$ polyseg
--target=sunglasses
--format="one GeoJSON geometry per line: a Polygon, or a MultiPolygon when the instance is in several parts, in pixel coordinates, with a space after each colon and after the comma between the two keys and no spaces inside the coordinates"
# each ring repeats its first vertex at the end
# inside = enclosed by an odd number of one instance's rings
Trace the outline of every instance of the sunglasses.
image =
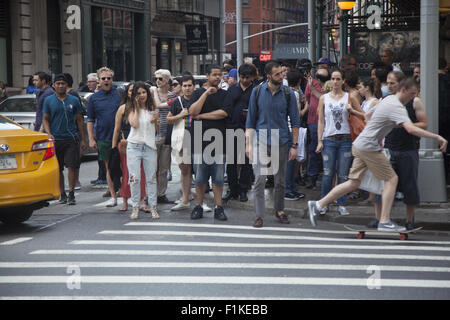
{"type": "Polygon", "coordinates": [[[175,87],[179,85],[180,84],[175,82],[171,84],[173,85],[171,86],[175,87]]]}
{"type": "Polygon", "coordinates": [[[161,77],[157,77],[154,79],[161,81],[163,81],[165,79],[161,77]]]}
{"type": "Polygon", "coordinates": [[[111,77],[102,77],[101,80],[105,81],[106,80],[110,80],[113,78],[111,77]]]}

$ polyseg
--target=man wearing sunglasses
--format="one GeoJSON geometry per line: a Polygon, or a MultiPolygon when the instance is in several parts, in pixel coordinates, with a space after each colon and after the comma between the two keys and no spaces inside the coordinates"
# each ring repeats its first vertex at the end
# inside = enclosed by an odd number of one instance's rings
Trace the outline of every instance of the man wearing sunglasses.
{"type": "Polygon", "coordinates": [[[112,200],[106,207],[117,206],[117,199],[113,184],[108,167],[108,161],[112,146],[112,140],[115,123],[115,116],[120,104],[122,95],[116,88],[112,88],[112,83],[114,74],[113,70],[106,67],[102,67],[97,72],[100,90],[90,97],[88,105],[88,121],[87,125],[89,138],[89,145],[91,148],[98,149],[98,161],[104,161],[107,169],[107,181],[112,200]],[[94,124],[96,122],[96,132],[94,135],[94,124]]]}

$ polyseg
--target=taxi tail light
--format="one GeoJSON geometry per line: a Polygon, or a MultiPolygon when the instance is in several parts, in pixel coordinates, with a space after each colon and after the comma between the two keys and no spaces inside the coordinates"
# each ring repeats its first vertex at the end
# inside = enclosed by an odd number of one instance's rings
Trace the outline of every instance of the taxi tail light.
{"type": "Polygon", "coordinates": [[[44,161],[54,156],[55,154],[54,140],[46,140],[44,141],[35,142],[32,147],[32,151],[45,150],[45,152],[43,160],[44,161]]]}

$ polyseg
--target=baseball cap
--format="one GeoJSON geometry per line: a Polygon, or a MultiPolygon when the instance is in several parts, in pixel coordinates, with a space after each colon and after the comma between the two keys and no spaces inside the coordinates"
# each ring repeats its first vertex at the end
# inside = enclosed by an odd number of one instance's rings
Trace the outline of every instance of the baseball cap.
{"type": "Polygon", "coordinates": [[[232,77],[237,79],[237,73],[238,73],[236,68],[233,68],[233,70],[232,68],[226,76],[227,77],[232,77]]]}
{"type": "Polygon", "coordinates": [[[61,80],[66,82],[67,84],[68,82],[68,81],[65,75],[61,73],[62,74],[57,74],[54,79],[54,82],[61,81],[61,80]]]}
{"type": "Polygon", "coordinates": [[[319,59],[318,62],[314,63],[315,66],[321,64],[326,64],[330,66],[334,66],[337,64],[332,62],[328,59],[329,58],[323,57],[319,59]]]}

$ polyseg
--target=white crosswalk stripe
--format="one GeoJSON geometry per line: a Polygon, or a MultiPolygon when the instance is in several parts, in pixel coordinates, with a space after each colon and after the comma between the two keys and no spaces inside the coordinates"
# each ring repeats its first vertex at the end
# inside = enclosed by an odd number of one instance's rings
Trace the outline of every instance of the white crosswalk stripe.
{"type": "MultiPolygon", "coordinates": [[[[278,299],[265,289],[255,290],[272,286],[286,286],[301,289],[311,286],[332,288],[337,287],[368,288],[374,269],[382,274],[376,285],[383,288],[415,288],[439,290],[448,290],[450,286],[450,241],[404,241],[384,239],[354,239],[354,233],[336,230],[313,230],[306,228],[271,228],[255,229],[251,227],[234,225],[157,222],[130,222],[116,230],[104,230],[97,233],[93,239],[81,239],[62,244],[30,251],[28,256],[34,261],[0,261],[0,289],[5,285],[17,286],[38,284],[52,288],[67,284],[71,275],[66,272],[71,266],[82,270],[79,279],[81,286],[91,288],[85,295],[86,299],[121,299],[129,296],[123,291],[110,291],[111,296],[105,296],[103,291],[98,291],[99,295],[91,295],[95,289],[94,284],[115,285],[125,284],[152,285],[153,290],[158,290],[160,285],[172,286],[174,295],[160,294],[171,299],[186,297],[193,299],[206,296],[190,292],[189,285],[220,287],[237,285],[252,288],[240,294],[229,295],[227,291],[217,298],[278,299]]],[[[0,298],[22,299],[31,297],[25,290],[23,293],[0,298]]],[[[56,299],[68,296],[47,294],[56,299]]],[[[140,296],[155,297],[159,296],[153,292],[149,295],[140,296]]]]}

